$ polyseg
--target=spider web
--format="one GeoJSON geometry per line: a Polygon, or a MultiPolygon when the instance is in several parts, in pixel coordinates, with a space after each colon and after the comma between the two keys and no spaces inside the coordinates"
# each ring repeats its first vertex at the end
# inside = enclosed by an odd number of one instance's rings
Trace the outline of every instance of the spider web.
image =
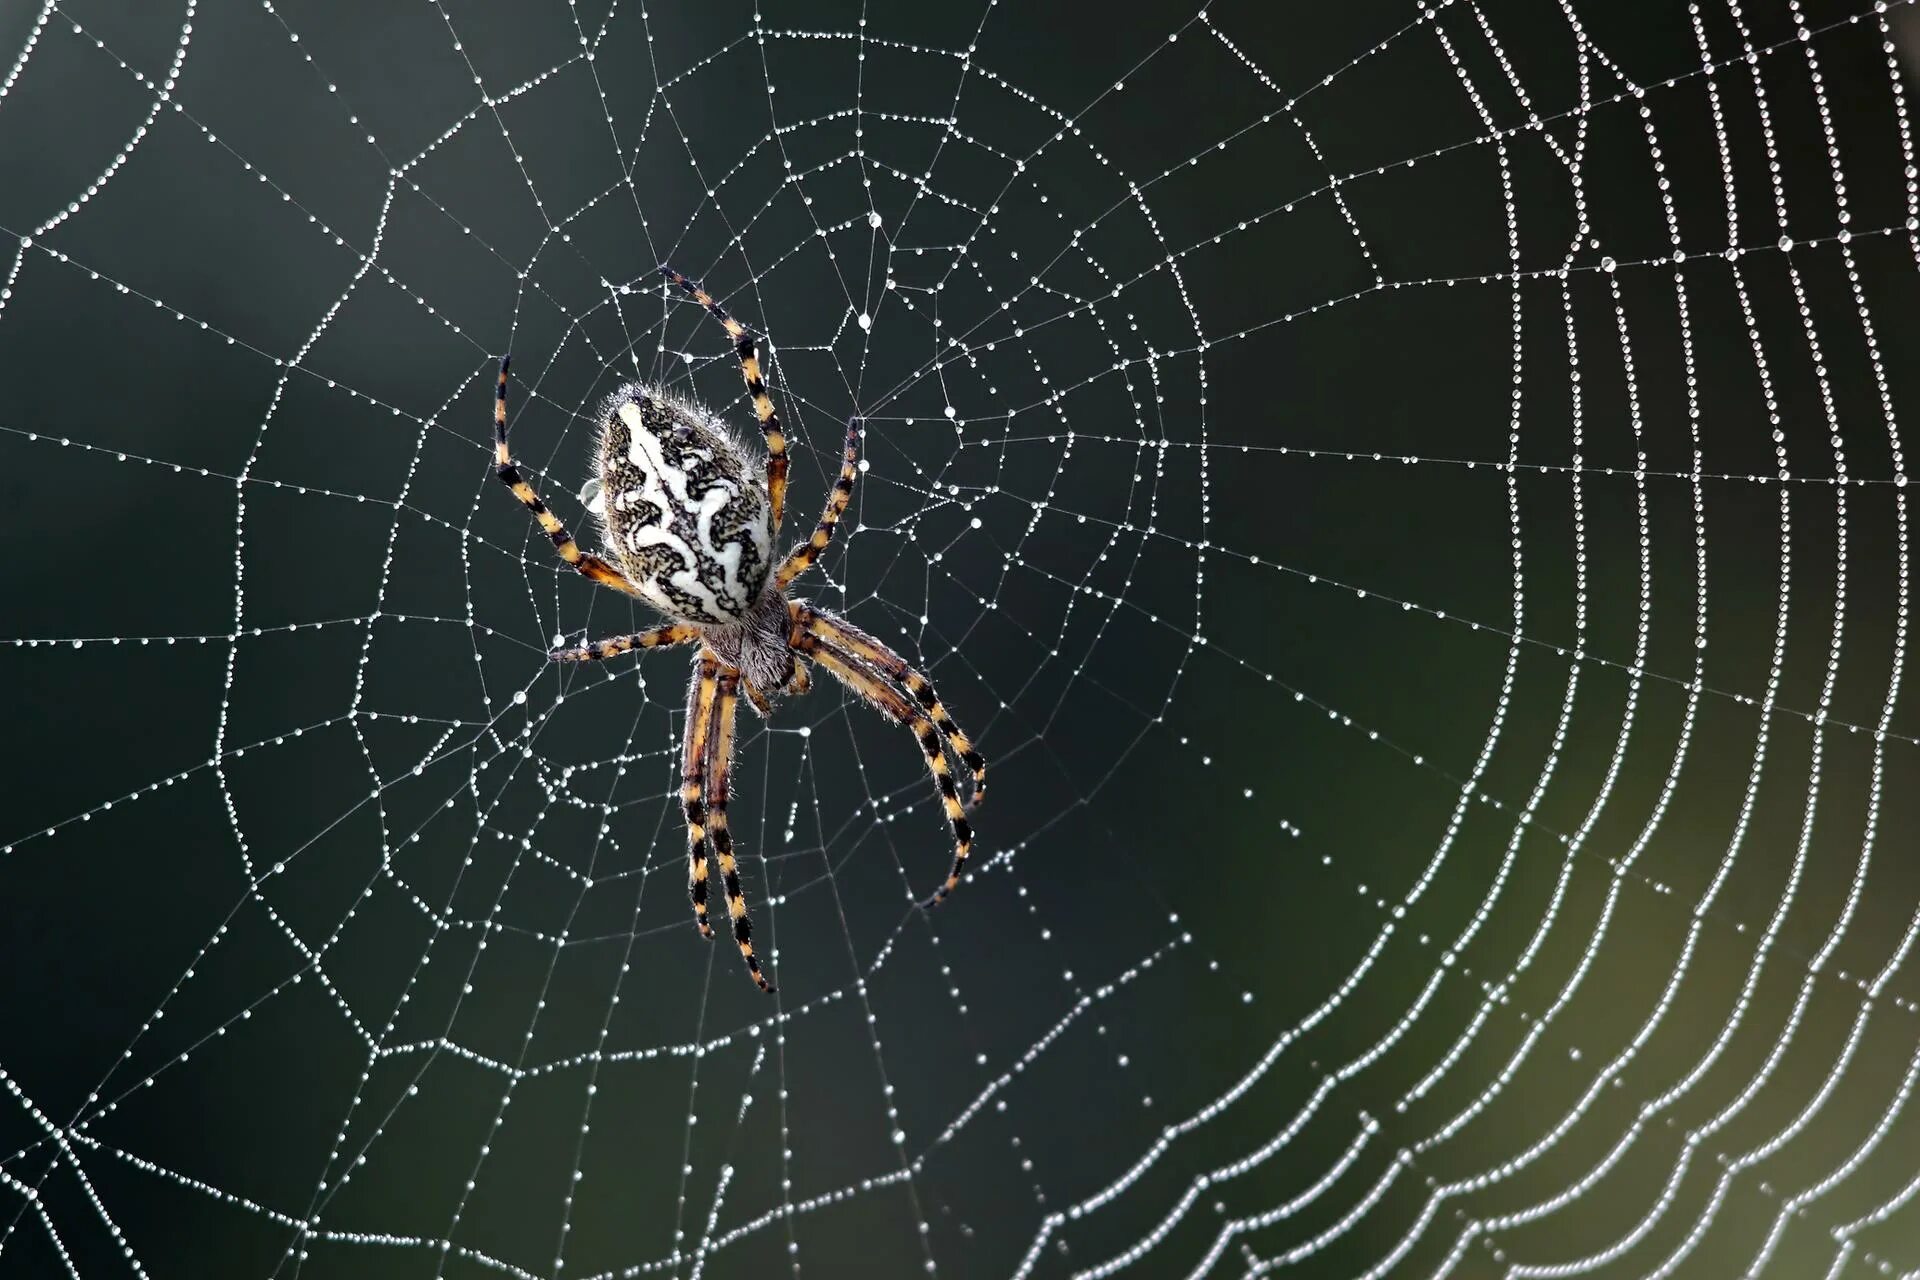
{"type": "Polygon", "coordinates": [[[1920,242],[1907,5],[1428,3],[1113,11],[1090,5],[168,3],[46,2],[0,12],[0,370],[8,527],[0,1157],[0,1274],[325,1276],[1920,1275],[1917,725],[1901,703],[1910,635],[1906,475],[1920,242]],[[914,742],[826,682],[742,730],[733,821],[776,997],[692,931],[676,798],[685,655],[560,669],[546,647],[645,627],[646,612],[569,574],[489,473],[490,370],[511,345],[516,454],[576,530],[596,402],[624,379],[659,379],[749,423],[724,335],[657,282],[663,260],[699,278],[757,332],[794,451],[791,534],[827,492],[846,415],[866,416],[865,471],[839,540],[804,587],[929,670],[995,770],[970,876],[950,906],[919,912],[951,849],[914,742]]]}

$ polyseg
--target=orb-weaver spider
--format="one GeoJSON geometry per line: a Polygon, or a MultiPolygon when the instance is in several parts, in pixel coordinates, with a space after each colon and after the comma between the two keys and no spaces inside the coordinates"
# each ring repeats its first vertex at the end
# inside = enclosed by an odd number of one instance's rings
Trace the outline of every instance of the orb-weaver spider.
{"type": "Polygon", "coordinates": [[[510,356],[500,361],[494,411],[496,474],[536,519],[564,561],[592,581],[641,599],[673,620],[651,630],[551,651],[555,661],[599,661],[651,647],[697,644],[684,737],[682,802],[688,834],[689,890],[698,929],[709,939],[707,845],[710,839],[722,880],[735,941],[756,984],[774,991],[755,954],[726,813],[737,698],[743,690],[761,716],[771,715],[775,698],[808,691],[808,664],[818,664],[882,713],[914,730],[944,804],[956,846],[949,874],[928,905],[940,903],[958,886],[973,838],[945,753],[955,753],[974,777],[968,808],[984,799],[985,761],[954,722],[926,677],[886,645],[834,614],[787,595],[790,585],[819,559],[849,503],[859,471],[860,418],[848,420],[840,472],[812,535],[774,566],[771,550],[782,523],[788,466],[785,437],[760,372],[754,336],[695,282],[664,265],[660,271],[718,321],[732,339],[766,446],[765,483],[754,477],[721,418],[655,384],[625,384],[602,402],[591,510],[601,519],[608,558],[584,552],[521,475],[508,446],[507,391],[510,356]]]}

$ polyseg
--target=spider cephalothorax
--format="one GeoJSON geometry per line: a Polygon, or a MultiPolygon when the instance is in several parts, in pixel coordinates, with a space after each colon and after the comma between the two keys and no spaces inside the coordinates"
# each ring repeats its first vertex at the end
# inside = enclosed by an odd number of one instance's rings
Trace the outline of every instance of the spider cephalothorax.
{"type": "Polygon", "coordinates": [[[584,496],[601,520],[610,560],[583,551],[522,477],[508,447],[506,401],[509,360],[501,360],[495,406],[496,473],[539,522],[564,560],[593,581],[637,597],[675,620],[653,630],[553,651],[556,661],[595,661],[654,646],[699,644],[688,695],[682,798],[689,839],[689,889],[699,930],[708,937],[708,841],[720,871],[736,942],[756,983],[772,991],[756,957],[726,814],[735,716],[740,692],[765,716],[781,694],[807,691],[809,663],[816,663],[889,717],[914,729],[950,821],[956,849],[948,876],[930,902],[942,902],[959,882],[973,838],[946,755],[954,752],[973,775],[972,805],[984,797],[985,762],[949,715],[929,681],[889,647],[831,613],[787,596],[787,587],[821,556],[851,498],[859,468],[860,420],[848,422],[839,474],[812,536],[776,564],[771,551],[782,522],[788,463],[780,422],[762,380],[753,336],[695,283],[664,266],[661,272],[727,328],[767,447],[764,483],[752,474],[745,455],[719,418],[659,387],[638,383],[624,385],[604,402],[600,413],[596,473],[584,496]]]}

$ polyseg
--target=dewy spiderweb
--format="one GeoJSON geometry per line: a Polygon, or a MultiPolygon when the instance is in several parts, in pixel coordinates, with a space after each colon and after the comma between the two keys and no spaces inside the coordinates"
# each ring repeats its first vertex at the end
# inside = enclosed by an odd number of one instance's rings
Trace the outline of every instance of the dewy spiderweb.
{"type": "Polygon", "coordinates": [[[1686,7],[1491,0],[1148,11],[1010,4],[401,4],[43,2],[0,13],[0,357],[7,570],[0,1274],[321,1276],[1920,1275],[1917,725],[1902,701],[1910,636],[1907,476],[1920,258],[1910,7],[1705,0],[1686,7]],[[512,347],[520,462],[577,529],[595,404],[622,380],[658,379],[752,429],[730,350],[655,271],[680,265],[754,329],[791,440],[794,509],[825,494],[847,415],[868,423],[857,500],[811,593],[928,669],[997,767],[968,881],[940,912],[917,910],[949,853],[915,750],[831,687],[742,725],[734,826],[777,995],[763,998],[688,922],[676,797],[684,654],[561,668],[547,647],[642,628],[649,615],[566,574],[489,474],[489,373],[512,347]]]}

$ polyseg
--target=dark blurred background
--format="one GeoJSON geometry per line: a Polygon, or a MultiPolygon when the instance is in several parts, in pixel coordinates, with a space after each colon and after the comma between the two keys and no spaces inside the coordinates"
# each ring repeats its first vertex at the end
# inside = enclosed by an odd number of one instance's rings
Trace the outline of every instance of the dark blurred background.
{"type": "Polygon", "coordinates": [[[1862,1275],[1920,1268],[1916,816],[1905,445],[1918,408],[1913,67],[1899,59],[1906,5],[1217,4],[475,3],[12,3],[0,6],[0,488],[6,502],[0,679],[7,756],[0,842],[0,1276],[1243,1275],[1862,1275]],[[749,421],[723,334],[653,284],[663,259],[701,277],[770,342],[773,387],[794,443],[791,530],[807,529],[850,411],[869,417],[857,506],[810,592],[922,663],[994,764],[971,880],[939,914],[917,912],[950,852],[914,743],[824,681],[768,724],[743,715],[733,821],[777,997],[690,928],[676,800],[684,654],[563,671],[543,658],[554,637],[636,630],[646,613],[566,572],[488,470],[491,362],[512,347],[515,449],[577,528],[596,402],[626,378],[661,378],[749,421]]]}

